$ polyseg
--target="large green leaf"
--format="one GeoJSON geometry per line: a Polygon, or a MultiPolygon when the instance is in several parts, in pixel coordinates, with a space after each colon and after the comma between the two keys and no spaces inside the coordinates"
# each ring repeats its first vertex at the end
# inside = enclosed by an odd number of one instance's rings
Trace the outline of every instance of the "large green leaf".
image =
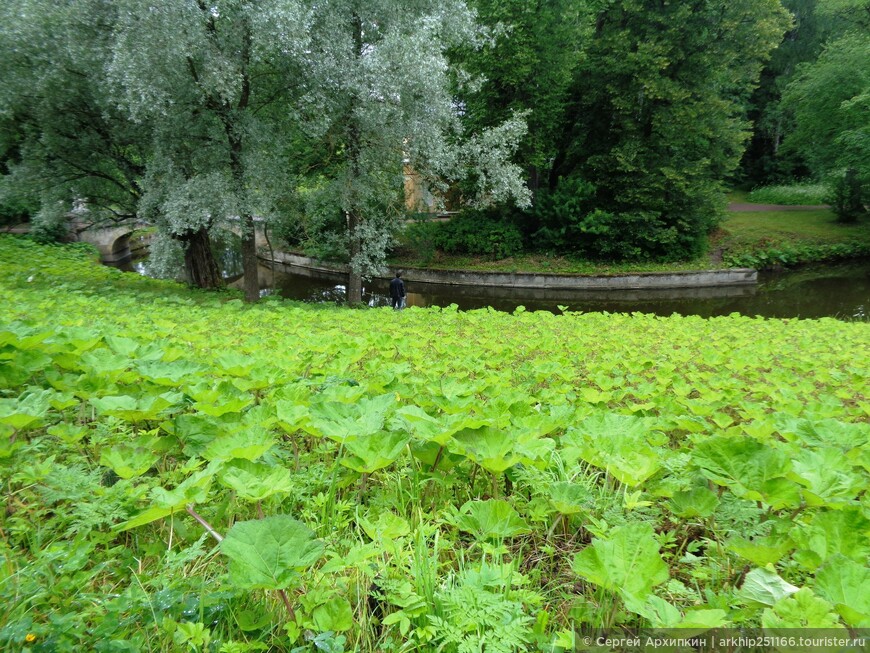
{"type": "Polygon", "coordinates": [[[98,397],[92,397],[89,401],[101,414],[114,416],[126,421],[137,422],[156,419],[165,413],[176,408],[185,396],[181,393],[166,392],[158,395],[154,395],[138,398],[128,395],[98,397]]]}
{"type": "Polygon", "coordinates": [[[774,571],[770,568],[756,568],[747,574],[737,595],[750,605],[759,604],[767,606],[773,606],[782,599],[798,591],[799,588],[785,581],[774,571]]]}
{"type": "Polygon", "coordinates": [[[809,506],[831,506],[838,507],[848,505],[866,487],[867,479],[855,471],[851,462],[844,457],[842,450],[828,446],[815,450],[802,447],[791,457],[795,480],[804,487],[803,495],[809,506]]]}
{"type": "Polygon", "coordinates": [[[669,576],[668,568],[661,557],[659,544],[655,538],[652,526],[645,522],[636,522],[614,528],[606,539],[595,538],[592,543],[575,556],[573,567],[574,571],[589,581],[601,587],[643,601],[652,593],[652,588],[668,580],[669,576]]]}
{"type": "Polygon", "coordinates": [[[822,511],[815,514],[809,524],[797,525],[790,530],[789,534],[798,549],[795,554],[795,560],[811,570],[815,570],[829,558],[837,554],[841,554],[856,561],[867,560],[870,553],[870,520],[864,517],[858,507],[849,509],[822,511]]]}
{"type": "Polygon", "coordinates": [[[346,403],[334,401],[320,402],[311,405],[308,423],[303,427],[315,435],[326,437],[342,443],[350,437],[370,435],[379,432],[382,428],[388,413],[395,405],[395,395],[386,394],[372,398],[364,398],[354,403],[346,403]]]}
{"type": "Polygon", "coordinates": [[[794,543],[788,538],[770,536],[772,537],[760,537],[749,540],[743,538],[735,537],[728,541],[727,548],[743,558],[757,565],[762,566],[779,562],[788,552],[794,548],[794,543]]]}
{"type": "Polygon", "coordinates": [[[351,455],[341,460],[341,464],[361,473],[371,473],[377,470],[388,466],[394,462],[410,440],[407,434],[400,432],[381,432],[347,439],[344,443],[344,447],[351,455]]]}
{"type": "Polygon", "coordinates": [[[648,443],[651,433],[648,420],[636,416],[611,413],[597,413],[581,421],[576,427],[571,427],[563,439],[563,457],[567,460],[575,460],[579,458],[592,465],[605,470],[621,482],[631,487],[641,484],[659,470],[666,451],[660,448],[654,448],[648,443]]]}
{"type": "Polygon", "coordinates": [[[503,539],[529,532],[529,528],[516,511],[507,501],[490,499],[485,501],[477,500],[468,501],[461,508],[455,524],[462,530],[471,533],[479,540],[503,539]]]}
{"type": "Polygon", "coordinates": [[[795,593],[776,602],[772,608],[767,608],[763,611],[761,622],[763,627],[767,629],[798,629],[807,628],[841,630],[846,632],[831,604],[823,599],[815,596],[811,589],[804,587],[795,593]]]}
{"type": "Polygon", "coordinates": [[[286,515],[277,515],[258,520],[236,522],[220,544],[220,549],[229,559],[230,582],[242,589],[285,589],[295,584],[301,570],[317,562],[323,553],[324,546],[304,524],[286,515]]]}
{"type": "Polygon", "coordinates": [[[500,473],[519,462],[521,458],[514,450],[514,440],[509,433],[501,429],[489,426],[478,428],[466,428],[453,435],[450,447],[453,452],[464,455],[491,473],[500,473]]]}
{"type": "Polygon", "coordinates": [[[19,430],[38,427],[42,422],[50,406],[51,400],[55,395],[55,391],[33,388],[16,399],[0,399],[0,424],[7,424],[13,428],[19,430]]]}
{"type": "Polygon", "coordinates": [[[283,467],[273,466],[242,459],[236,459],[224,465],[219,474],[219,478],[222,483],[235,491],[240,498],[249,501],[261,501],[275,494],[287,494],[292,490],[293,486],[291,471],[283,467]]]}
{"type": "Polygon", "coordinates": [[[702,474],[717,484],[728,487],[739,497],[766,503],[775,509],[800,506],[800,495],[798,485],[786,478],[792,469],[787,455],[781,450],[747,437],[711,436],[699,439],[692,454],[693,461],[700,469],[702,474]]]}
{"type": "Polygon", "coordinates": [[[142,475],[152,467],[159,458],[153,451],[133,444],[123,443],[102,451],[100,457],[100,465],[111,468],[120,478],[127,479],[142,475]]]}
{"type": "Polygon", "coordinates": [[[276,442],[275,438],[268,430],[258,427],[251,427],[232,433],[221,435],[208,442],[202,456],[208,460],[226,460],[237,458],[248,460],[255,460],[268,451],[276,442]]]}
{"type": "Polygon", "coordinates": [[[315,628],[321,632],[338,632],[350,630],[354,626],[353,611],[348,601],[343,597],[336,596],[331,598],[327,602],[316,607],[312,612],[312,618],[315,628]]]}
{"type": "Polygon", "coordinates": [[[710,517],[719,505],[719,499],[716,494],[707,487],[700,486],[688,490],[675,492],[668,503],[668,507],[676,516],[690,519],[710,517]]]}
{"type": "Polygon", "coordinates": [[[549,497],[552,504],[556,511],[564,515],[570,515],[579,513],[586,509],[590,508],[592,504],[592,496],[590,490],[584,486],[575,483],[565,482],[556,482],[549,487],[549,497]]]}
{"type": "Polygon", "coordinates": [[[140,362],[137,366],[139,373],[145,378],[159,385],[176,387],[184,380],[188,378],[195,378],[202,373],[205,368],[200,364],[189,361],[176,360],[172,362],[158,361],[152,361],[140,362]]]}
{"type": "Polygon", "coordinates": [[[813,587],[817,594],[831,603],[849,626],[864,628],[870,628],[870,571],[865,562],[857,562],[840,555],[835,555],[828,559],[823,567],[817,571],[813,587]]]}

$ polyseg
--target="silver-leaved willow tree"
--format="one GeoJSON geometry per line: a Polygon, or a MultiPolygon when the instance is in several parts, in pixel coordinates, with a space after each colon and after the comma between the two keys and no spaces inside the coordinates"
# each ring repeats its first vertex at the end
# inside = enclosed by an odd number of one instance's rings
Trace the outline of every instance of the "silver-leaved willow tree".
{"type": "MultiPolygon", "coordinates": [[[[132,120],[150,125],[151,140],[139,213],[159,225],[159,237],[181,244],[190,281],[203,288],[221,285],[221,275],[211,251],[210,236],[218,230],[230,230],[240,234],[246,300],[255,301],[259,296],[255,239],[255,216],[267,223],[275,214],[276,198],[286,191],[291,179],[285,166],[292,146],[288,138],[292,132],[292,105],[301,85],[299,67],[307,40],[306,8],[297,1],[191,0],[175,1],[121,0],[113,58],[108,68],[121,104],[132,120]]],[[[171,251],[166,242],[157,242],[156,251],[171,251]]]]}
{"type": "Polygon", "coordinates": [[[514,201],[523,206],[530,200],[520,169],[509,161],[526,126],[519,117],[471,135],[462,135],[462,105],[454,99],[464,75],[447,60],[448,49],[485,38],[463,1],[398,0],[83,0],[78,3],[25,0],[2,11],[6,83],[0,96],[0,141],[5,180],[23,190],[25,178],[40,188],[40,201],[62,213],[75,199],[123,218],[134,213],[158,226],[151,261],[183,257],[189,280],[201,288],[223,284],[209,241],[229,229],[241,235],[246,300],[259,298],[254,226],[276,220],[300,185],[326,199],[307,203],[312,211],[344,216],[341,236],[350,264],[349,302],[360,301],[362,278],[379,270],[403,212],[403,167],[410,166],[434,185],[471,175],[477,186],[469,202],[514,201]],[[331,163],[318,167],[318,179],[301,182],[298,161],[314,152],[322,153],[331,163]]]}
{"type": "Polygon", "coordinates": [[[309,5],[311,24],[307,68],[314,82],[300,103],[300,116],[308,116],[307,126],[311,136],[328,138],[341,162],[318,191],[333,201],[309,203],[325,211],[341,211],[346,221],[346,244],[350,269],[347,298],[350,303],[361,302],[362,278],[381,270],[390,241],[404,212],[403,171],[410,167],[434,188],[448,181],[472,177],[476,190],[468,200],[476,204],[509,200],[526,207],[530,197],[520,168],[509,160],[525,132],[525,122],[518,116],[490,130],[463,136],[461,120],[462,107],[454,93],[464,74],[450,63],[447,54],[452,47],[476,44],[486,37],[462,0],[417,0],[402,2],[391,0],[339,0],[309,5]]]}

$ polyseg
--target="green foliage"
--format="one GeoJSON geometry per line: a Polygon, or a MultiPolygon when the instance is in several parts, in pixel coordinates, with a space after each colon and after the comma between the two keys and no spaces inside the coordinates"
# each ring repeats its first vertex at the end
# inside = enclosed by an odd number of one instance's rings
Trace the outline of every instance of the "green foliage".
{"type": "Polygon", "coordinates": [[[277,515],[258,520],[237,522],[227,533],[220,545],[221,550],[230,560],[229,568],[230,580],[234,585],[248,589],[284,589],[296,583],[302,569],[315,563],[322,556],[323,544],[314,538],[314,534],[301,523],[287,516],[277,515]]]}
{"type": "Polygon", "coordinates": [[[796,127],[785,142],[785,147],[798,151],[806,158],[813,173],[819,176],[833,175],[831,201],[840,219],[844,221],[853,221],[866,212],[870,182],[870,147],[868,143],[868,129],[867,112],[870,101],[870,74],[864,64],[870,56],[870,40],[865,29],[846,33],[828,43],[816,62],[801,67],[796,78],[787,88],[783,98],[785,105],[794,115],[796,127]]]}
{"type": "Polygon", "coordinates": [[[839,221],[845,223],[853,223],[869,212],[867,206],[870,201],[870,184],[866,179],[862,179],[858,171],[854,168],[850,167],[840,174],[835,174],[832,189],[829,198],[839,221]]]}
{"type": "Polygon", "coordinates": [[[746,198],[751,202],[762,204],[791,205],[820,205],[826,202],[828,195],[828,187],[822,184],[800,183],[802,184],[778,185],[763,186],[753,189],[746,198]]]}
{"type": "Polygon", "coordinates": [[[500,212],[480,210],[466,210],[451,218],[449,222],[439,224],[432,234],[432,242],[435,247],[451,254],[460,253],[485,256],[496,260],[506,258],[519,253],[523,247],[523,239],[519,228],[500,212]]]}
{"type": "Polygon", "coordinates": [[[601,587],[618,593],[625,597],[642,600],[651,595],[652,588],[668,580],[668,568],[660,556],[659,545],[655,539],[652,527],[643,521],[613,528],[606,538],[596,538],[589,547],[582,550],[574,559],[573,570],[591,582],[601,587]]]}
{"type": "Polygon", "coordinates": [[[868,524],[866,487],[870,469],[867,322],[597,314],[433,310],[349,311],[277,301],[247,307],[231,293],[219,296],[99,267],[87,250],[5,237],[0,241],[0,399],[0,471],[7,496],[0,528],[0,648],[57,650],[199,650],[518,651],[574,643],[571,633],[604,628],[682,628],[815,626],[862,627],[867,624],[868,524]]]}

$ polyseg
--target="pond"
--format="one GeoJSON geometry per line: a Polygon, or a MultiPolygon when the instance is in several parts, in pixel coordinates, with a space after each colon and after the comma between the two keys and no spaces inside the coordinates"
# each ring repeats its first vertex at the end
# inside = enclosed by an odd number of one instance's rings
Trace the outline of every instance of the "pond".
{"type": "MultiPolygon", "coordinates": [[[[560,306],[572,311],[641,312],[666,316],[674,314],[710,317],[739,313],[744,315],[783,318],[809,318],[834,317],[845,319],[870,320],[870,258],[834,264],[807,266],[797,270],[760,273],[758,286],[664,290],[581,291],[544,291],[528,289],[475,287],[406,282],[407,306],[448,306],[455,303],[461,311],[488,307],[512,313],[519,305],[531,310],[561,311],[560,306]]],[[[273,274],[269,267],[260,266],[260,280],[263,294],[276,293],[286,298],[308,302],[341,303],[345,297],[345,287],[340,283],[277,271],[273,274]]],[[[364,288],[364,301],[371,306],[390,306],[387,282],[375,280],[364,288]]],[[[145,274],[143,262],[134,260],[121,267],[145,274]]],[[[224,261],[222,267],[236,270],[237,266],[224,261]]]]}
{"type": "MultiPolygon", "coordinates": [[[[786,318],[807,318],[836,317],[846,319],[870,320],[870,258],[843,263],[805,267],[795,271],[761,273],[757,286],[663,290],[574,291],[544,291],[528,289],[474,287],[406,282],[408,306],[448,306],[455,303],[462,310],[490,307],[512,313],[520,304],[528,310],[560,311],[560,305],[572,311],[641,312],[667,316],[673,313],[709,317],[738,313],[750,316],[786,318]]],[[[259,277],[267,292],[276,292],[283,297],[310,302],[342,302],[346,291],[343,284],[277,272],[272,286],[272,270],[262,266],[259,277]]],[[[375,281],[364,288],[364,301],[372,306],[390,306],[387,281],[375,281]]]]}

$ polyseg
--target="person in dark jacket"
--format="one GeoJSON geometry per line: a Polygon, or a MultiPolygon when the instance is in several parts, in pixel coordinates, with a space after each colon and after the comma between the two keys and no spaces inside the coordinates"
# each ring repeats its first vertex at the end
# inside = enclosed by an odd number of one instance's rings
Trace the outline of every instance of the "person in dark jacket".
{"type": "Polygon", "coordinates": [[[392,301],[392,305],[393,309],[399,310],[404,307],[405,290],[404,284],[401,278],[401,272],[397,271],[394,278],[390,283],[390,294],[392,301]]]}

